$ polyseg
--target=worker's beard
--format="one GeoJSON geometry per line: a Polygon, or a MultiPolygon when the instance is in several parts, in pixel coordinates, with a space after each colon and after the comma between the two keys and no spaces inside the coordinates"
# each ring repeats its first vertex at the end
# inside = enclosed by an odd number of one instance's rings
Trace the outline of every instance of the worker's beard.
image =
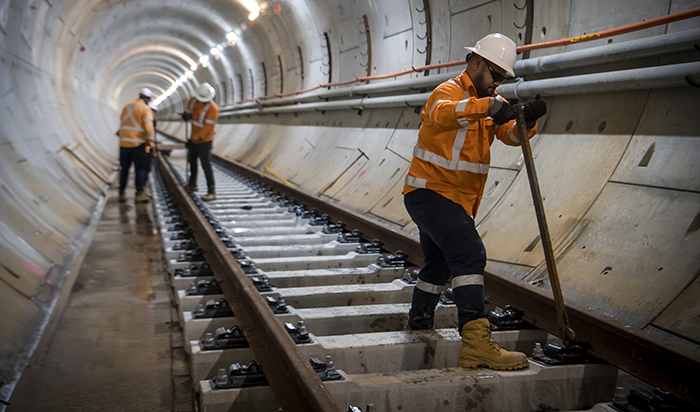
{"type": "Polygon", "coordinates": [[[490,97],[494,94],[494,90],[489,91],[490,83],[486,83],[483,72],[478,74],[474,80],[473,83],[479,98],[490,97]]]}

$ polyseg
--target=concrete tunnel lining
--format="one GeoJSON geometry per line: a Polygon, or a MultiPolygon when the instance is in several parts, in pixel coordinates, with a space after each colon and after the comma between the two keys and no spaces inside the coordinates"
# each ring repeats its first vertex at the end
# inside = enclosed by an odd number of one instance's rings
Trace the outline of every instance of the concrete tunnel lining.
{"type": "MultiPolygon", "coordinates": [[[[7,399],[39,336],[77,256],[89,241],[90,229],[105,200],[101,190],[65,152],[56,153],[64,144],[75,145],[105,173],[113,176],[119,147],[113,137],[122,105],[132,100],[144,84],[164,91],[195,62],[193,77],[161,104],[159,129],[184,138],[183,124],[172,120],[199,82],[210,82],[229,103],[263,96],[266,83],[269,95],[365,76],[368,47],[359,18],[367,14],[370,26],[373,76],[425,65],[421,0],[381,2],[329,0],[325,2],[285,1],[280,16],[273,13],[273,2],[265,1],[261,16],[250,26],[246,8],[236,1],[212,0],[186,1],[135,0],[124,2],[97,0],[75,2],[0,0],[0,92],[3,108],[0,112],[0,223],[0,312],[9,314],[0,328],[1,399],[7,399]],[[237,33],[236,45],[224,47],[218,60],[208,50],[226,42],[226,33],[237,33]],[[207,69],[198,60],[203,56],[210,56],[207,69]],[[330,52],[326,49],[324,33],[330,40],[330,52]]],[[[700,267],[700,238],[693,226],[700,213],[700,148],[697,91],[679,80],[675,85],[651,90],[638,83],[633,90],[545,96],[550,111],[540,122],[540,134],[532,142],[560,267],[565,296],[600,313],[698,352],[698,321],[677,309],[680,302],[697,301],[700,267]]],[[[356,107],[339,111],[236,116],[237,103],[224,105],[217,130],[216,153],[262,171],[271,160],[274,170],[309,193],[318,193],[353,161],[358,147],[372,159],[358,165],[358,172],[344,176],[326,195],[329,200],[415,238],[418,231],[403,208],[400,192],[421,118],[412,107],[372,108],[358,115],[356,107]]],[[[491,171],[477,222],[491,260],[488,268],[529,282],[542,277],[543,257],[519,150],[493,143],[491,171]]],[[[697,7],[698,1],[642,1],[552,2],[535,7],[535,42],[570,37],[697,7]]],[[[483,4],[431,3],[432,63],[463,60],[463,48],[490,31],[501,31],[522,46],[524,12],[501,0],[483,4]]],[[[698,80],[696,51],[525,75],[525,83],[600,73],[692,63],[691,79],[698,80]]],[[[698,27],[698,17],[612,38],[615,46],[623,41],[675,34],[698,27]]],[[[530,59],[604,46],[609,40],[533,51],[530,59]]],[[[460,66],[430,74],[459,73],[460,66]]],[[[506,83],[504,91],[517,87],[506,83]]]]}

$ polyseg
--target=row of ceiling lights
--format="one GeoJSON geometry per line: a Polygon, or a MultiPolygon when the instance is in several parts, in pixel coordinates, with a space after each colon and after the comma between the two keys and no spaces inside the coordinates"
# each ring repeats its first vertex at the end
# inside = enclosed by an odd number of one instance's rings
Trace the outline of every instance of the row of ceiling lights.
{"type": "MultiPolygon", "coordinates": [[[[190,66],[190,70],[187,71],[174,82],[169,89],[153,101],[156,106],[176,91],[178,87],[184,84],[188,79],[192,79],[193,75],[193,72],[197,70],[198,64],[193,62],[190,66]]],[[[210,49],[210,54],[214,56],[218,61],[218,57],[226,46],[234,46],[239,36],[233,32],[229,32],[226,36],[227,40],[226,44],[220,44],[210,49]]],[[[241,0],[244,5],[250,12],[248,19],[252,22],[260,15],[261,7],[253,0],[241,0]]],[[[199,64],[204,68],[208,67],[210,56],[208,55],[204,55],[199,58],[199,64]]]]}

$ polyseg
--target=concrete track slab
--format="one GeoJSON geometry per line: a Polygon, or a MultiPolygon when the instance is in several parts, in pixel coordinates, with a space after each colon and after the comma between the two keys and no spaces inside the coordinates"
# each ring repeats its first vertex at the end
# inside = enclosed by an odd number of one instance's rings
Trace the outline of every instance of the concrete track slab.
{"type": "MultiPolygon", "coordinates": [[[[578,405],[590,405],[611,399],[618,371],[609,365],[601,364],[546,367],[532,361],[528,369],[520,371],[502,372],[485,369],[470,369],[454,368],[405,371],[390,373],[350,375],[343,373],[345,380],[324,382],[340,407],[374,405],[375,411],[396,410],[404,412],[443,411],[467,410],[506,411],[547,409],[551,410],[578,409],[578,405]]],[[[265,386],[237,389],[212,389],[209,381],[200,381],[200,410],[207,412],[242,410],[253,412],[275,412],[279,407],[270,387],[265,386]]]]}

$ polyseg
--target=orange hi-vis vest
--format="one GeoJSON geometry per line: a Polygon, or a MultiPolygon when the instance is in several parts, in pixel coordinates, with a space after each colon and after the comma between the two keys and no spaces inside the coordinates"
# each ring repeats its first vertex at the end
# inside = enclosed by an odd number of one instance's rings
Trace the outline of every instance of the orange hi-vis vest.
{"type": "MultiPolygon", "coordinates": [[[[490,147],[494,140],[494,135],[506,145],[519,146],[520,142],[515,119],[496,127],[488,113],[489,97],[479,98],[472,82],[465,69],[460,75],[441,84],[432,93],[421,114],[422,124],[418,134],[418,141],[415,146],[411,165],[405,179],[403,195],[420,188],[431,190],[462,206],[470,216],[475,217],[485,188],[490,162],[490,147]]],[[[528,130],[528,138],[535,136],[536,126],[528,130]]],[[[503,99],[495,93],[494,98],[503,99]]]]}
{"type": "Polygon", "coordinates": [[[217,104],[213,101],[202,103],[192,96],[187,105],[187,110],[193,115],[191,120],[192,126],[191,138],[196,144],[213,141],[215,137],[216,130],[215,126],[219,116],[219,109],[217,104]]]}
{"type": "Polygon", "coordinates": [[[153,124],[153,111],[147,106],[143,100],[139,98],[133,102],[125,106],[121,115],[121,123],[119,133],[120,143],[120,147],[130,148],[137,147],[152,140],[155,134],[153,124]]]}

